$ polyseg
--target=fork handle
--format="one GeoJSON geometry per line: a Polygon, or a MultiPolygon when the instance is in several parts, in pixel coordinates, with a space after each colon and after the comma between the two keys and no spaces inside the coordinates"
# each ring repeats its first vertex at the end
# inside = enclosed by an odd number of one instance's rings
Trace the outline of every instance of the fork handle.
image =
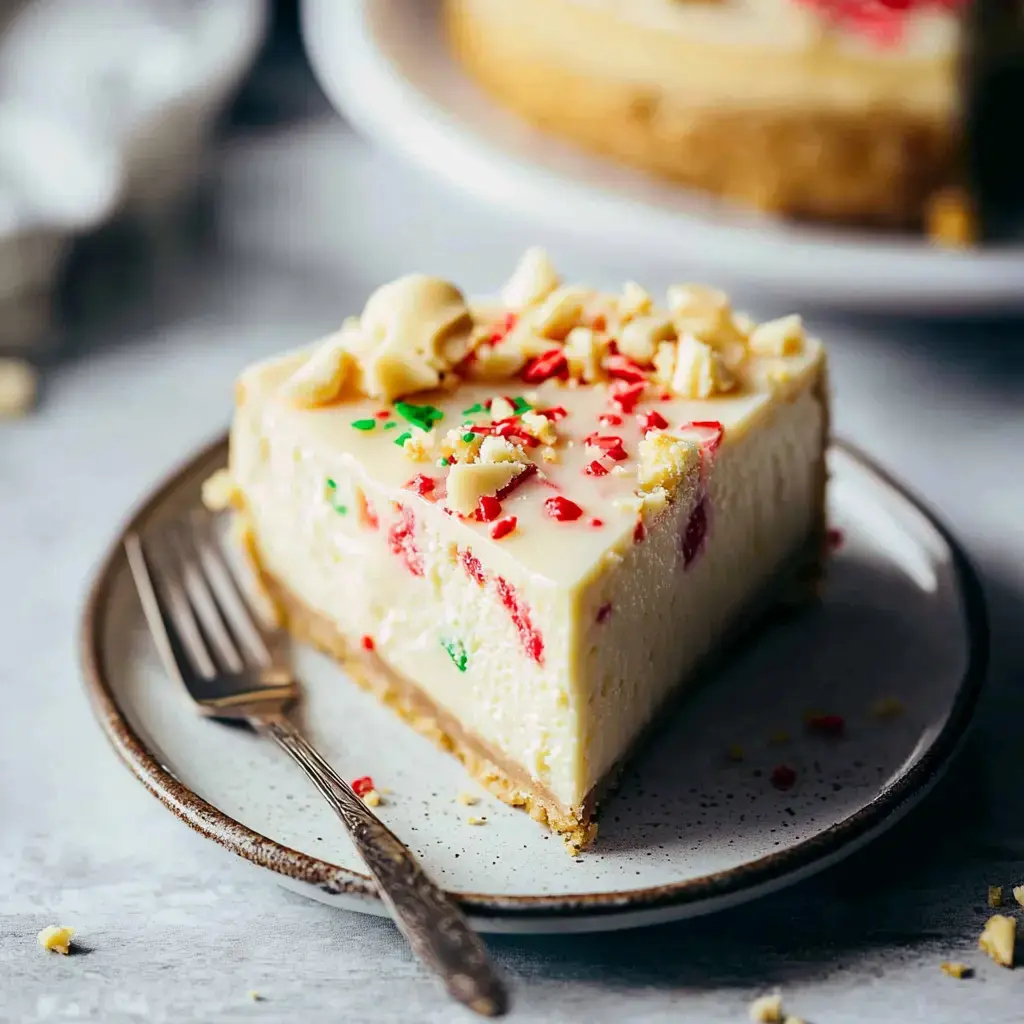
{"type": "Polygon", "coordinates": [[[483,1016],[501,1016],[508,1010],[508,995],[489,958],[485,945],[447,894],[427,876],[409,849],[369,810],[348,785],[285,717],[253,723],[277,742],[303,770],[345,826],[378,887],[381,896],[416,956],[437,974],[452,997],[483,1016]]]}

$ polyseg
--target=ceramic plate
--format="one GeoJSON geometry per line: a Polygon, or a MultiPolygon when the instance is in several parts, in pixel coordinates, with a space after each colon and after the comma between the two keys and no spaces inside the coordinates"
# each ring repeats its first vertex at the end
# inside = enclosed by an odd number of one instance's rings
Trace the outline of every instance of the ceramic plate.
{"type": "MultiPolygon", "coordinates": [[[[378,811],[485,930],[534,932],[612,929],[702,914],[790,884],[838,860],[895,822],[935,781],[967,729],[983,675],[988,644],[984,610],[976,580],[951,538],[905,491],[842,444],[831,451],[830,517],[845,539],[836,552],[822,603],[764,631],[692,695],[627,772],[617,793],[603,806],[597,847],[576,858],[528,816],[484,795],[471,810],[456,800],[460,791],[477,791],[455,760],[441,753],[348,680],[336,665],[309,649],[296,649],[296,665],[309,694],[304,717],[313,740],[346,778],[369,774],[390,793],[378,811]],[[847,735],[836,739],[806,733],[802,719],[811,710],[844,716],[847,735]],[[902,700],[904,713],[884,721],[871,712],[873,704],[888,697],[902,700]],[[795,771],[795,785],[784,792],[772,784],[773,770],[781,764],[795,771]],[[729,760],[733,744],[743,748],[743,761],[729,760]],[[469,814],[487,817],[483,827],[468,824],[469,814]]],[[[200,718],[159,664],[134,594],[118,538],[99,574],[87,605],[83,639],[87,687],[99,718],[116,750],[146,787],[185,822],[226,849],[276,875],[279,881],[325,902],[379,914],[383,910],[343,830],[303,777],[277,748],[252,734],[200,718]]],[[[226,443],[220,440],[173,475],[130,520],[131,529],[196,505],[200,480],[225,461],[226,443]]]]}
{"type": "Polygon", "coordinates": [[[325,92],[345,115],[371,136],[465,190],[521,216],[544,232],[557,230],[569,238],[589,237],[606,251],[615,251],[726,285],[782,294],[795,306],[826,305],[933,314],[976,312],[1024,307],[1024,247],[964,254],[936,248],[923,239],[791,224],[735,208],[590,155],[538,132],[499,108],[463,75],[449,56],[440,36],[438,0],[304,0],[303,19],[307,50],[325,92]]]}

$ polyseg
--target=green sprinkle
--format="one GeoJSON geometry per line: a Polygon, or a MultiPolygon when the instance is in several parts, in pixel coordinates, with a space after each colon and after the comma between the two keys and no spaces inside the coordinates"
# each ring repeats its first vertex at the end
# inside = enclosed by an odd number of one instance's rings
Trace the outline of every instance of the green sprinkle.
{"type": "Polygon", "coordinates": [[[449,466],[449,461],[446,457],[442,457],[437,461],[437,465],[442,468],[449,466]]]}
{"type": "Polygon", "coordinates": [[[472,432],[467,432],[462,435],[462,440],[467,443],[471,442],[475,439],[476,435],[472,432]]]}
{"type": "Polygon", "coordinates": [[[385,423],[383,429],[388,430],[393,429],[397,427],[397,423],[392,420],[385,423]]]}
{"type": "Polygon", "coordinates": [[[462,415],[471,415],[477,413],[485,412],[486,410],[484,406],[480,403],[477,403],[469,408],[462,411],[462,415]]]}
{"type": "Polygon", "coordinates": [[[352,421],[351,426],[356,429],[362,431],[370,431],[374,429],[376,422],[373,418],[366,418],[352,421]]]}
{"type": "Polygon", "coordinates": [[[394,444],[398,446],[404,446],[406,440],[410,439],[412,435],[410,432],[404,432],[394,439],[394,444]]]}
{"type": "Polygon", "coordinates": [[[514,410],[516,415],[521,415],[523,412],[531,410],[533,407],[524,397],[516,397],[513,401],[514,410]]]}
{"type": "Polygon", "coordinates": [[[327,492],[326,497],[327,502],[331,505],[332,509],[339,514],[346,515],[348,511],[347,507],[343,505],[335,504],[335,497],[337,489],[336,481],[328,477],[325,482],[327,492]]]}
{"type": "Polygon", "coordinates": [[[430,405],[420,405],[399,401],[394,406],[396,412],[411,424],[425,431],[429,430],[434,423],[440,421],[443,417],[442,411],[430,405]]]}
{"type": "Polygon", "coordinates": [[[468,664],[468,655],[464,643],[460,640],[447,641],[442,638],[441,645],[448,654],[457,669],[461,672],[465,672],[468,664]]]}

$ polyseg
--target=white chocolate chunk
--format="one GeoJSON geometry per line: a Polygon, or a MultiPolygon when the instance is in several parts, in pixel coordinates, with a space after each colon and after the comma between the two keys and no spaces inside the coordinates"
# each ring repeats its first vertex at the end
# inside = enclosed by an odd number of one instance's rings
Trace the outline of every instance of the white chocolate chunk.
{"type": "Polygon", "coordinates": [[[602,360],[609,347],[609,340],[588,327],[579,326],[572,329],[567,336],[564,350],[572,377],[590,383],[603,379],[602,360]]]}
{"type": "Polygon", "coordinates": [[[979,947],[984,951],[998,964],[1005,967],[1013,967],[1015,942],[1016,920],[1010,916],[996,914],[989,918],[979,939],[979,947]]]}
{"type": "Polygon", "coordinates": [[[622,294],[617,303],[617,311],[622,319],[630,319],[637,316],[648,314],[652,308],[653,302],[652,296],[641,286],[631,280],[624,285],[622,294]]]}
{"type": "Polygon", "coordinates": [[[515,407],[510,401],[502,396],[495,396],[492,400],[490,410],[491,421],[497,421],[507,419],[515,414],[515,407]]]}
{"type": "Polygon", "coordinates": [[[525,463],[513,461],[458,463],[450,468],[447,477],[447,508],[462,515],[471,515],[482,497],[493,496],[513,481],[526,467],[525,463]]]}
{"type": "Polygon", "coordinates": [[[520,421],[527,433],[545,445],[553,445],[557,443],[558,435],[556,426],[549,418],[531,410],[522,414],[520,421]]]}
{"type": "Polygon", "coordinates": [[[385,285],[372,294],[361,316],[359,336],[350,338],[349,347],[360,363],[362,392],[387,401],[439,386],[442,374],[454,367],[467,353],[473,325],[470,313],[461,292],[452,283],[414,273],[385,285]]]}
{"type": "Polygon", "coordinates": [[[520,311],[525,308],[539,303],[559,286],[560,279],[547,253],[542,249],[534,247],[525,251],[512,275],[501,291],[501,300],[503,305],[513,311],[520,311]]]}
{"type": "Polygon", "coordinates": [[[310,356],[283,384],[282,393],[291,404],[301,408],[315,408],[330,404],[339,398],[345,386],[357,373],[356,359],[345,346],[345,342],[340,333],[321,344],[310,356]]]}
{"type": "Polygon", "coordinates": [[[484,343],[474,350],[473,357],[468,364],[467,373],[470,378],[485,381],[499,381],[508,379],[516,375],[525,364],[527,357],[521,345],[516,344],[509,338],[497,344],[484,343]]]}
{"type": "Polygon", "coordinates": [[[690,335],[684,335],[676,344],[675,365],[670,386],[674,392],[682,397],[703,399],[729,390],[736,384],[719,354],[709,345],[690,335]]]}
{"type": "Polygon", "coordinates": [[[563,286],[556,289],[535,309],[528,314],[528,323],[534,332],[543,338],[556,341],[564,341],[572,329],[580,324],[584,304],[587,294],[585,290],[575,286],[563,286]]]}
{"type": "Polygon", "coordinates": [[[760,324],[754,328],[749,337],[748,343],[750,351],[758,355],[783,357],[798,355],[803,352],[806,334],[802,318],[795,314],[760,324]]]}
{"type": "Polygon", "coordinates": [[[650,366],[654,360],[658,344],[676,339],[675,326],[669,318],[644,315],[636,317],[624,326],[619,336],[618,347],[622,353],[642,366],[650,366]]]}
{"type": "Polygon", "coordinates": [[[673,493],[690,474],[699,471],[701,459],[700,450],[696,444],[663,431],[648,431],[646,435],[638,444],[639,467],[637,479],[641,492],[649,492],[661,487],[673,493]]]}
{"type": "Polygon", "coordinates": [[[503,437],[491,436],[485,436],[478,452],[478,461],[482,463],[514,463],[525,464],[530,461],[523,448],[503,437]]]}

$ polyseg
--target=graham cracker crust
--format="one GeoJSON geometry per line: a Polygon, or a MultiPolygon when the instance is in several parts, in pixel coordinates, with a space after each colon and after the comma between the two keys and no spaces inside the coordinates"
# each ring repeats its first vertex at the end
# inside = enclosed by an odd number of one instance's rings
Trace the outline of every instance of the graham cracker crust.
{"type": "Polygon", "coordinates": [[[822,109],[698,104],[636,83],[600,77],[536,53],[503,24],[493,24],[467,3],[445,0],[445,30],[452,51],[473,79],[507,108],[539,127],[632,166],[757,209],[797,219],[877,227],[923,229],[933,196],[956,182],[956,128],[939,118],[888,107],[850,112],[822,109]]]}

